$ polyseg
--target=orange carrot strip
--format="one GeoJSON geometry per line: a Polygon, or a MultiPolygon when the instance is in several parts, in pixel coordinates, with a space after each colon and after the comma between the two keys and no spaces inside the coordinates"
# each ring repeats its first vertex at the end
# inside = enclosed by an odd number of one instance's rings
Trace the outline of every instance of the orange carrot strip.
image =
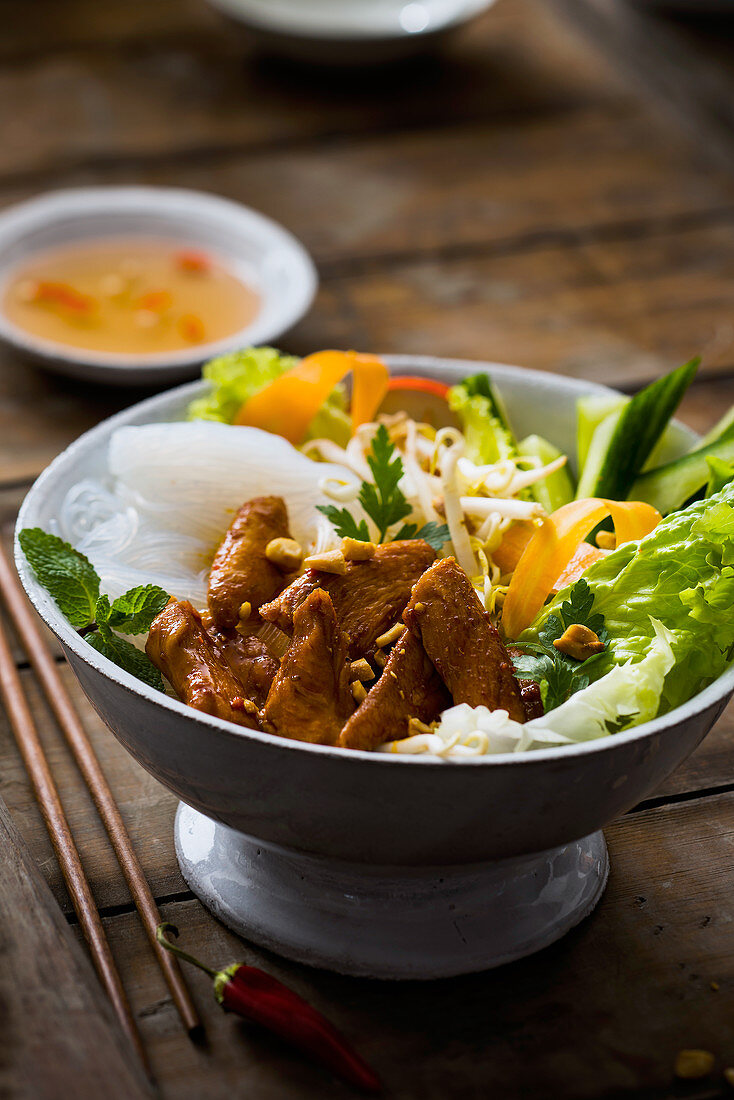
{"type": "Polygon", "coordinates": [[[610,551],[604,551],[584,541],[578,546],[573,556],[554,583],[551,591],[555,593],[576,582],[592,564],[606,555],[610,551]]]}
{"type": "Polygon", "coordinates": [[[179,321],[179,330],[184,338],[193,343],[199,343],[204,341],[205,337],[205,327],[201,318],[193,314],[184,314],[179,321]]]}
{"type": "Polygon", "coordinates": [[[384,395],[388,372],[384,364],[374,356],[334,350],[325,350],[306,357],[290,370],[277,378],[246,401],[235,419],[235,423],[253,426],[281,435],[296,445],[302,442],[313,419],[336,385],[352,370],[353,378],[352,417],[354,427],[372,418],[384,395]]]}
{"type": "Polygon", "coordinates": [[[39,281],[36,286],[33,300],[55,304],[72,311],[80,313],[89,312],[95,307],[96,303],[93,298],[78,291],[71,285],[63,282],[45,281],[39,281]]]}
{"type": "Polygon", "coordinates": [[[173,303],[173,298],[170,292],[165,289],[155,289],[142,294],[138,300],[137,307],[155,312],[163,312],[169,309],[173,303]]]}
{"type": "Polygon", "coordinates": [[[566,504],[544,520],[526,546],[514,572],[503,607],[502,625],[507,638],[514,639],[533,621],[581,542],[608,514],[618,527],[618,543],[644,537],[660,522],[661,516],[654,508],[641,502],[615,502],[593,497],[566,504]]]}

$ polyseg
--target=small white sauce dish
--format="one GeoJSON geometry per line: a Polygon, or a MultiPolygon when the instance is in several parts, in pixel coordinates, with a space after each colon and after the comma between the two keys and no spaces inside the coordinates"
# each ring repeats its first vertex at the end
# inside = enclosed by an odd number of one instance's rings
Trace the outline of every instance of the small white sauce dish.
{"type": "Polygon", "coordinates": [[[54,371],[85,380],[120,385],[164,385],[195,376],[204,361],[237,347],[273,342],[295,324],[310,307],[318,282],[315,267],[306,250],[287,230],[261,214],[238,203],[217,196],[184,189],[149,187],[100,187],[55,191],[0,212],[0,302],[9,281],[34,255],[63,246],[117,238],[170,240],[172,247],[195,247],[214,255],[260,297],[259,309],[250,323],[221,341],[199,343],[180,350],[140,354],[94,351],[40,338],[11,322],[0,307],[0,339],[54,371]]]}
{"type": "Polygon", "coordinates": [[[373,64],[397,60],[421,51],[443,35],[491,7],[495,0],[306,0],[208,0],[211,5],[258,36],[267,48],[293,60],[342,65],[373,64]]]}

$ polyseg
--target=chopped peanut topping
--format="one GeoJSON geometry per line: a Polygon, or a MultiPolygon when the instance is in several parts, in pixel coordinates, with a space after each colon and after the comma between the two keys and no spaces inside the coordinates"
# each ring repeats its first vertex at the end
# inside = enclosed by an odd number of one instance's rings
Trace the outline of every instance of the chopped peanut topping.
{"type": "Polygon", "coordinates": [[[365,681],[374,678],[374,673],[368,661],[363,658],[359,658],[351,663],[350,676],[351,680],[365,681]]]}
{"type": "Polygon", "coordinates": [[[599,531],[596,536],[596,544],[599,549],[606,550],[612,550],[616,549],[616,537],[613,533],[605,531],[599,531]]]}
{"type": "Polygon", "coordinates": [[[346,561],[342,551],[340,549],[327,551],[312,555],[306,558],[303,563],[306,568],[334,574],[342,575],[346,575],[346,561]]]}
{"type": "Polygon", "coordinates": [[[713,1068],[715,1060],[712,1052],[696,1049],[685,1049],[678,1052],[674,1065],[674,1073],[679,1078],[689,1080],[699,1079],[710,1074],[713,1068]]]}
{"type": "Polygon", "coordinates": [[[280,570],[285,573],[293,572],[300,568],[303,557],[302,548],[296,540],[285,537],[276,537],[267,544],[265,551],[266,558],[280,570]]]}
{"type": "Polygon", "coordinates": [[[250,601],[244,601],[240,606],[238,614],[241,621],[249,619],[251,615],[252,611],[252,607],[250,601]]]}
{"type": "Polygon", "coordinates": [[[567,628],[563,635],[558,639],[554,640],[553,645],[561,652],[579,661],[583,661],[590,657],[594,654],[603,651],[604,647],[597,634],[587,627],[580,624],[573,624],[567,628]]]}
{"type": "Polygon", "coordinates": [[[382,648],[395,642],[400,636],[405,628],[402,622],[398,622],[386,632],[378,637],[375,643],[377,647],[382,648]]]}
{"type": "Polygon", "coordinates": [[[368,541],[364,542],[348,537],[344,537],[342,541],[342,551],[346,560],[351,561],[364,561],[372,559],[375,555],[376,547],[374,543],[368,541]]]}
{"type": "Polygon", "coordinates": [[[362,683],[358,679],[351,684],[351,691],[354,701],[358,704],[362,702],[367,696],[367,692],[362,683]]]}

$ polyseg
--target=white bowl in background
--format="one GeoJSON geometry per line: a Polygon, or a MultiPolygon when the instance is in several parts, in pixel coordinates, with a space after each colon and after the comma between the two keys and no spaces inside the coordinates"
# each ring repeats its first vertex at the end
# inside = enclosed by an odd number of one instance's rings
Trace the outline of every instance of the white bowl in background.
{"type": "Polygon", "coordinates": [[[204,361],[231,349],[274,341],[294,325],[309,308],[318,285],[314,263],[302,245],[285,228],[246,206],[211,194],[175,188],[125,186],[80,188],[51,192],[0,212],[0,295],[17,270],[35,254],[79,242],[126,237],[165,240],[210,251],[260,296],[260,306],[252,322],[227,338],[178,350],[143,355],[94,351],[39,338],[11,322],[0,308],[0,338],[21,352],[41,361],[46,367],[71,376],[111,384],[167,384],[193,376],[204,361]]]}
{"type": "Polygon", "coordinates": [[[371,64],[396,60],[421,51],[437,39],[489,8],[497,0],[208,0],[212,6],[260,37],[267,47],[295,60],[330,63],[341,65],[371,64]]]}
{"type": "MultiPolygon", "coordinates": [[[[88,699],[121,742],[143,766],[183,800],[176,826],[177,851],[184,875],[205,903],[236,931],[291,958],[353,974],[395,978],[437,977],[486,968],[532,952],[559,937],[588,913],[603,891],[608,864],[601,828],[651,793],[701,742],[734,692],[734,667],[686,704],[637,728],[577,745],[455,761],[364,752],[303,743],[236,726],[198,712],[148,687],[100,655],[72,629],[15,548],[21,582],[40,615],[58,637],[88,699]]],[[[592,383],[494,364],[401,355],[385,358],[394,373],[420,374],[453,383],[480,369],[491,372],[519,435],[539,432],[575,457],[575,400],[580,394],[610,391],[592,383]]],[[[110,435],[120,426],[182,419],[189,401],[203,390],[196,382],[142,402],[90,430],[55,459],[30,490],[19,513],[18,528],[38,526],[48,530],[69,487],[104,467],[110,435]]],[[[696,438],[680,424],[674,426],[681,454],[696,438]]]]}

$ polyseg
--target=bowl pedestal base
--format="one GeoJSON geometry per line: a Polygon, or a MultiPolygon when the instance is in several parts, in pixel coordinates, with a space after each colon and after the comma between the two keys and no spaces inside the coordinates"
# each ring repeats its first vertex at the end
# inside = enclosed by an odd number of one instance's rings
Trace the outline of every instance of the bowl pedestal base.
{"type": "Polygon", "coordinates": [[[185,880],[211,912],[242,937],[295,961],[349,975],[387,979],[431,979],[484,970],[529,955],[556,941],[591,912],[605,888],[609,868],[605,841],[601,831],[547,852],[478,865],[439,867],[378,867],[317,857],[265,843],[235,831],[180,803],[175,822],[176,853],[185,880]]]}

